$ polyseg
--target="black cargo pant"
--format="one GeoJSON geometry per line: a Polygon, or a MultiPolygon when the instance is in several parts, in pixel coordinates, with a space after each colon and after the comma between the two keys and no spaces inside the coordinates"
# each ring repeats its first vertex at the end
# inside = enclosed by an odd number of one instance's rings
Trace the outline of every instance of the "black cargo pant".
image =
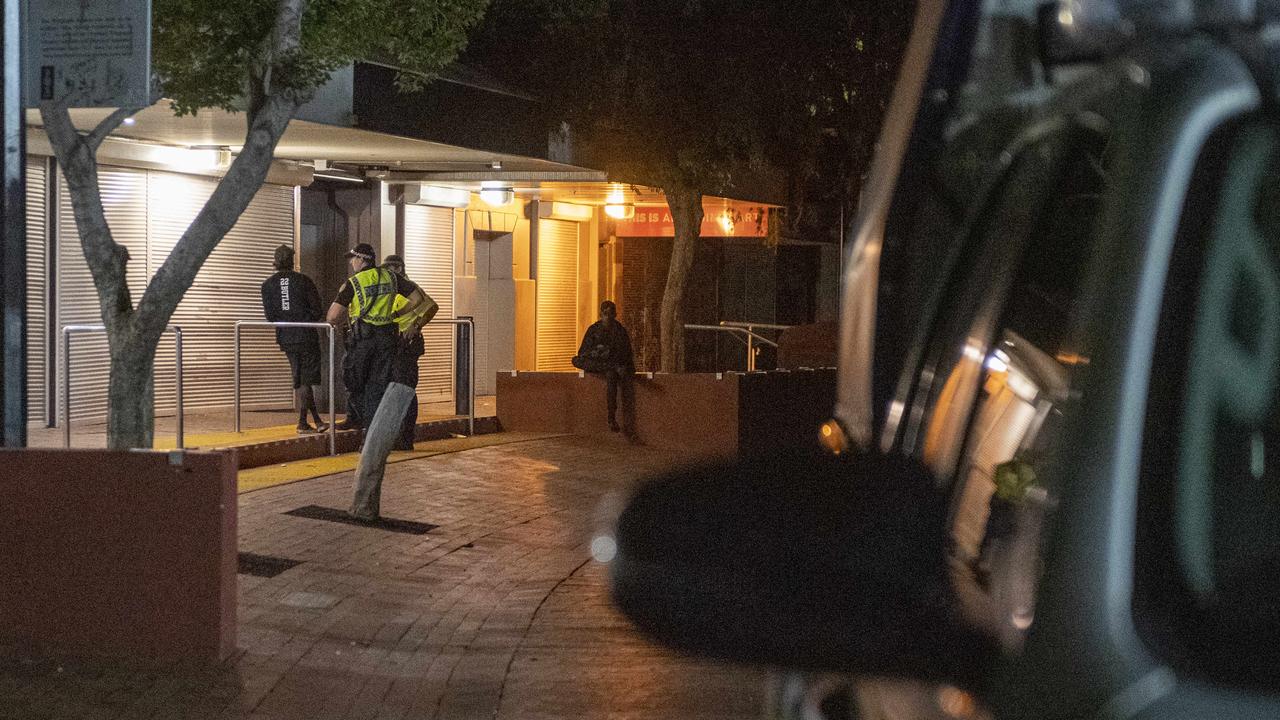
{"type": "Polygon", "coordinates": [[[604,373],[606,381],[606,400],[608,419],[611,428],[617,426],[618,399],[621,395],[623,417],[621,427],[629,433],[634,429],[634,384],[633,380],[634,370],[626,367],[612,367],[604,373]]]}
{"type": "Polygon", "coordinates": [[[373,326],[357,322],[352,329],[352,340],[344,359],[344,382],[349,394],[348,407],[354,410],[355,421],[365,429],[372,420],[388,384],[391,379],[392,367],[397,348],[397,336],[395,325],[373,326]]]}
{"type": "Polygon", "coordinates": [[[412,450],[418,414],[418,401],[416,396],[416,390],[419,380],[419,358],[425,353],[425,346],[421,333],[408,341],[399,343],[392,367],[391,380],[414,389],[415,395],[411,400],[403,422],[400,436],[393,449],[398,450],[412,450]]]}

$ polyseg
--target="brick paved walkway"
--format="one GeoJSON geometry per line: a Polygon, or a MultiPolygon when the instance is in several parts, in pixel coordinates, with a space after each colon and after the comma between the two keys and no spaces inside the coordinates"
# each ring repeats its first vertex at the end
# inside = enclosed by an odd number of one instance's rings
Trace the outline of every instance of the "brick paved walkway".
{"type": "Polygon", "coordinates": [[[389,466],[383,497],[384,515],[440,525],[426,535],[404,534],[282,515],[303,504],[345,508],[351,493],[348,473],[241,495],[240,551],[304,561],[272,579],[240,575],[240,651],[226,667],[214,669],[127,669],[117,665],[37,663],[0,666],[0,719],[103,718],[399,719],[403,718],[531,720],[546,718],[675,719],[752,718],[760,714],[762,674],[679,658],[646,643],[608,606],[603,567],[590,560],[588,546],[600,498],[641,475],[671,464],[672,459],[653,450],[578,438],[563,438],[485,448],[389,466]]]}

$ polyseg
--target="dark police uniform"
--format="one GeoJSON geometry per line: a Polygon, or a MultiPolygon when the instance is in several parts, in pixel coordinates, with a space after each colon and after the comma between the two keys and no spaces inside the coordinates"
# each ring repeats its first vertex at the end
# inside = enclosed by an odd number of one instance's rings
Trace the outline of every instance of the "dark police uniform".
{"type": "MultiPolygon", "coordinates": [[[[313,281],[306,275],[290,270],[275,273],[261,284],[261,292],[264,315],[269,322],[318,322],[322,320],[322,308],[319,293],[313,281]]],[[[276,342],[289,359],[294,388],[321,384],[321,352],[317,330],[310,328],[276,328],[276,342]]]]}
{"type": "MultiPolygon", "coordinates": [[[[419,358],[425,354],[425,342],[420,329],[411,335],[401,337],[393,362],[391,379],[416,390],[419,382],[419,358]]],[[[419,408],[415,392],[402,425],[401,435],[395,446],[396,450],[412,450],[419,408]]],[[[397,279],[400,285],[400,295],[407,298],[421,288],[402,274],[397,274],[397,279]]],[[[413,323],[413,318],[407,317],[400,323],[402,332],[407,332],[407,328],[413,323]]],[[[431,304],[435,302],[423,293],[431,304]]]]}
{"type": "Polygon", "coordinates": [[[349,335],[350,345],[344,360],[344,380],[350,395],[350,413],[360,425],[367,428],[372,420],[391,377],[392,365],[397,350],[398,329],[392,318],[394,301],[398,293],[399,281],[395,274],[384,268],[374,267],[363,270],[349,278],[339,291],[334,303],[348,307],[350,322],[349,335]]]}

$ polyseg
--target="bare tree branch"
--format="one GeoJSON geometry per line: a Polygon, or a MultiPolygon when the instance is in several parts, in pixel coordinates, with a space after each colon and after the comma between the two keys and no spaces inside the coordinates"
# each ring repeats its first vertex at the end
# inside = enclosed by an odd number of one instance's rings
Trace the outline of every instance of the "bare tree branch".
{"type": "MultiPolygon", "coordinates": [[[[106,220],[99,189],[95,150],[74,126],[67,107],[45,102],[40,110],[45,129],[67,183],[82,249],[98,292],[104,324],[113,329],[129,318],[133,310],[126,271],[129,254],[127,249],[115,242],[106,220]]],[[[115,121],[118,126],[123,116],[115,121]]]]}
{"type": "Polygon", "coordinates": [[[84,137],[84,141],[94,154],[107,136],[113,131],[127,118],[146,108],[138,107],[134,108],[122,107],[112,112],[108,117],[103,119],[95,128],[84,137]]]}

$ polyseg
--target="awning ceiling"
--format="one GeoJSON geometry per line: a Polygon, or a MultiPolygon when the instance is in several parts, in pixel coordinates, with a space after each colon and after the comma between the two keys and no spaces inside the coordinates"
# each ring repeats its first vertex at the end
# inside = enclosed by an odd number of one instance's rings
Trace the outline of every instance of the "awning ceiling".
{"type": "MultiPolygon", "coordinates": [[[[319,160],[348,173],[382,179],[389,182],[417,182],[476,191],[495,185],[516,190],[517,195],[545,200],[597,205],[615,202],[643,205],[665,205],[665,197],[659,189],[625,182],[610,182],[605,172],[536,158],[497,153],[353,128],[295,119],[291,122],[276,151],[276,158],[311,163],[319,160]]],[[[213,109],[201,110],[197,116],[176,117],[165,100],[136,114],[131,124],[120,126],[112,136],[179,147],[220,147],[238,151],[244,139],[245,115],[213,109]]],[[[78,128],[89,131],[112,111],[108,108],[72,109],[72,119],[78,128]]],[[[43,125],[37,109],[27,110],[27,123],[35,131],[43,125]]]]}
{"type": "MultiPolygon", "coordinates": [[[[325,160],[329,162],[411,168],[422,171],[448,171],[489,170],[496,161],[504,171],[560,173],[588,173],[603,180],[603,173],[571,165],[539,159],[453,146],[435,142],[295,119],[291,122],[276,151],[276,158],[303,161],[325,160]]],[[[112,136],[186,147],[226,147],[236,151],[242,146],[245,131],[245,115],[213,109],[202,110],[195,116],[177,117],[163,101],[138,113],[131,125],[122,125],[112,136]]],[[[104,109],[73,109],[72,118],[78,128],[89,130],[112,110],[104,109]]],[[[38,110],[27,110],[27,123],[32,126],[42,125],[38,110]]]]}

